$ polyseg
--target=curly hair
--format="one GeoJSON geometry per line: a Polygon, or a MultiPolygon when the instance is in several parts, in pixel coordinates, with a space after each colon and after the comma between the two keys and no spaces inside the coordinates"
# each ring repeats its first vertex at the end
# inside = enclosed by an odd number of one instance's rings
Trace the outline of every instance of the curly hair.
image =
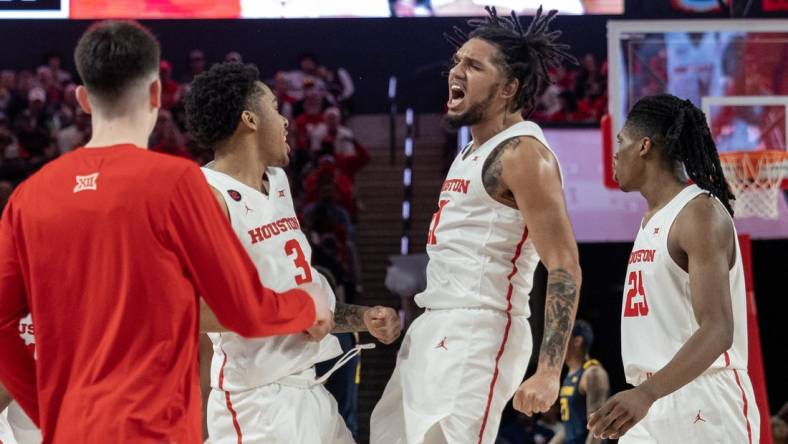
{"type": "Polygon", "coordinates": [[[205,148],[215,149],[217,143],[224,141],[234,133],[244,110],[257,110],[257,100],[263,93],[263,89],[258,86],[259,72],[256,66],[234,62],[214,64],[209,70],[195,77],[185,101],[188,129],[196,141],[205,148]]]}
{"type": "Polygon", "coordinates": [[[510,17],[499,17],[495,7],[486,6],[488,16],[480,19],[472,19],[467,22],[472,29],[469,34],[455,26],[452,33],[444,33],[444,37],[457,48],[470,39],[477,38],[487,41],[498,48],[499,55],[494,61],[500,67],[507,79],[515,79],[519,81],[519,90],[511,106],[511,110],[526,109],[528,115],[532,112],[538,97],[551,82],[548,68],[560,66],[564,60],[577,65],[577,59],[568,53],[570,46],[556,41],[563,33],[559,30],[549,31],[548,27],[557,14],[556,9],[543,14],[541,5],[528,27],[524,29],[520,19],[513,10],[510,17]]]}

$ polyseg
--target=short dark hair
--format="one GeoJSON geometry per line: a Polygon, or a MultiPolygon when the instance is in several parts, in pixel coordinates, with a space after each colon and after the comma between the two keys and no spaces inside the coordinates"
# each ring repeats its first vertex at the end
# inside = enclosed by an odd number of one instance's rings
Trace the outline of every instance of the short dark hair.
{"type": "Polygon", "coordinates": [[[207,148],[215,149],[217,143],[229,138],[235,131],[243,110],[256,110],[256,101],[263,93],[262,88],[258,86],[259,72],[255,65],[232,62],[214,64],[210,69],[195,77],[185,101],[188,129],[197,142],[207,148]]]}
{"type": "Polygon", "coordinates": [[[469,35],[457,27],[453,27],[453,33],[444,33],[445,38],[457,48],[461,46],[469,39],[478,38],[495,45],[501,55],[495,61],[508,79],[515,79],[519,81],[519,89],[511,106],[511,110],[526,109],[528,115],[533,111],[538,98],[551,81],[548,71],[550,67],[558,67],[565,60],[578,65],[576,58],[568,53],[570,46],[556,41],[563,33],[559,30],[549,30],[548,27],[557,14],[557,10],[552,10],[543,16],[541,5],[528,27],[524,29],[520,19],[513,10],[510,17],[498,17],[495,7],[486,6],[488,16],[481,19],[472,19],[467,22],[472,29],[469,35]]]}
{"type": "Polygon", "coordinates": [[[682,100],[670,94],[642,97],[633,107],[627,117],[626,126],[634,129],[639,137],[650,137],[656,146],[660,148],[669,162],[673,163],[678,162],[682,163],[689,177],[700,187],[718,198],[730,214],[734,213],[730,201],[735,199],[724,176],[717,150],[704,113],[688,100],[682,100]]]}
{"type": "Polygon", "coordinates": [[[116,100],[121,100],[124,92],[136,81],[159,70],[160,48],[157,40],[150,31],[134,21],[119,21],[109,20],[93,24],[81,37],[74,52],[74,57],[77,70],[83,82],[91,94],[98,96],[107,105],[114,105],[116,100]]]}
{"type": "Polygon", "coordinates": [[[578,337],[578,336],[583,338],[583,343],[582,347],[584,352],[588,353],[594,341],[594,334],[593,329],[590,324],[586,321],[581,319],[577,319],[575,323],[572,330],[572,337],[578,337]]]}

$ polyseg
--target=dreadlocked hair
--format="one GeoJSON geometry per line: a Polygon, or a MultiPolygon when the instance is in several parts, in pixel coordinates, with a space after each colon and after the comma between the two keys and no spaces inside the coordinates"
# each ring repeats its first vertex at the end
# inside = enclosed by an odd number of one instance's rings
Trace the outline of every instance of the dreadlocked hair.
{"type": "Polygon", "coordinates": [[[683,100],[668,94],[643,97],[634,105],[627,118],[627,126],[634,127],[641,132],[640,135],[652,138],[657,146],[661,147],[670,163],[681,162],[692,181],[719,199],[732,216],[734,212],[730,202],[735,199],[724,176],[716,147],[711,135],[704,113],[688,100],[683,100]]]}
{"type": "Polygon", "coordinates": [[[548,69],[559,67],[565,60],[577,65],[577,59],[568,52],[570,45],[556,42],[563,33],[559,30],[549,31],[548,27],[559,11],[551,10],[543,15],[541,5],[526,29],[518,16],[513,10],[509,17],[498,16],[495,7],[486,6],[487,17],[468,20],[467,24],[473,29],[468,33],[455,26],[450,33],[444,33],[444,37],[453,45],[458,48],[471,38],[479,38],[497,46],[499,54],[496,62],[503,70],[504,74],[510,79],[519,80],[519,90],[511,105],[511,110],[526,109],[528,116],[534,111],[537,99],[551,82],[548,69]]]}

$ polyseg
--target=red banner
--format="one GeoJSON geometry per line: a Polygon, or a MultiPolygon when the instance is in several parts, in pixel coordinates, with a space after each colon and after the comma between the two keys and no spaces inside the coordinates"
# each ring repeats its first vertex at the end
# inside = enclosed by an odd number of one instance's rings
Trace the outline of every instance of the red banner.
{"type": "Polygon", "coordinates": [[[132,18],[136,19],[181,18],[239,18],[241,14],[240,0],[223,0],[219,1],[213,0],[70,0],[70,17],[79,19],[132,18]]]}
{"type": "Polygon", "coordinates": [[[762,7],[764,11],[788,11],[788,0],[763,0],[762,7]]]}

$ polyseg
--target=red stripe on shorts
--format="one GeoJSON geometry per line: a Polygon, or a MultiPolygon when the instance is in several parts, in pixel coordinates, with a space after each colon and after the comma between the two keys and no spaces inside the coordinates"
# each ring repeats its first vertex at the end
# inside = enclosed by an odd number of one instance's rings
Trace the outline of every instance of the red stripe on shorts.
{"type": "Polygon", "coordinates": [[[748,443],[752,444],[752,432],[750,423],[748,417],[748,400],[745,392],[741,384],[739,376],[737,370],[733,369],[737,385],[741,393],[743,402],[743,414],[745,419],[748,436],[748,443]]]}
{"type": "Polygon", "coordinates": [[[495,367],[488,395],[484,416],[480,430],[478,444],[482,443],[485,430],[488,419],[494,392],[494,388],[497,381],[499,370],[499,362],[504,352],[508,337],[511,324],[511,313],[512,305],[511,301],[513,290],[512,278],[517,274],[517,261],[521,254],[522,248],[528,236],[528,231],[525,227],[522,238],[516,248],[515,254],[511,261],[513,266],[512,271],[508,277],[509,284],[507,294],[507,301],[508,305],[506,310],[507,322],[504,332],[502,342],[495,360],[495,367]]]}
{"type": "Polygon", "coordinates": [[[222,347],[222,352],[224,355],[223,363],[220,369],[219,378],[219,388],[224,392],[225,396],[225,400],[227,408],[231,415],[234,428],[236,432],[237,438],[237,444],[242,444],[243,440],[243,436],[237,416],[237,412],[234,410],[229,392],[224,390],[223,384],[224,380],[224,369],[227,362],[227,356],[222,347]]]}
{"type": "Polygon", "coordinates": [[[724,352],[725,366],[728,367],[730,366],[730,357],[728,352],[726,351],[724,352]]]}

